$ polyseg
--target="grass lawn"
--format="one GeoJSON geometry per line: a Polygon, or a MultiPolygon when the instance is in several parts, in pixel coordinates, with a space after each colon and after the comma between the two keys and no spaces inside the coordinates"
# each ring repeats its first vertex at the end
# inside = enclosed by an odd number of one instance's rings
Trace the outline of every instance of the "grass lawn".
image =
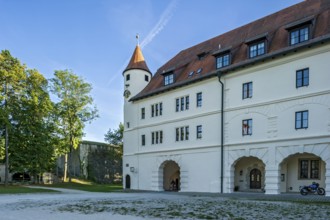
{"type": "Polygon", "coordinates": [[[29,193],[42,193],[57,192],[57,191],[46,189],[33,188],[29,188],[22,186],[16,185],[14,186],[10,185],[6,187],[4,185],[0,185],[0,194],[12,194],[29,193]]]}
{"type": "Polygon", "coordinates": [[[97,184],[89,181],[74,179],[72,179],[71,183],[67,182],[63,183],[58,183],[54,184],[44,185],[43,186],[58,188],[74,189],[79,190],[87,191],[92,192],[108,192],[121,191],[123,188],[121,184],[97,184]]]}

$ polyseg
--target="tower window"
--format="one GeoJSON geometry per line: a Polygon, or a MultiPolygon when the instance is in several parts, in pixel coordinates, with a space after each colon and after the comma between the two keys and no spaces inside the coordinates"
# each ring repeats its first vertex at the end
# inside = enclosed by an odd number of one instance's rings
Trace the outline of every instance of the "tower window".
{"type": "Polygon", "coordinates": [[[126,77],[126,81],[129,81],[130,79],[130,74],[127,74],[126,77]]]}
{"type": "Polygon", "coordinates": [[[149,80],[149,76],[147,75],[145,75],[145,81],[148,82],[149,80]]]}

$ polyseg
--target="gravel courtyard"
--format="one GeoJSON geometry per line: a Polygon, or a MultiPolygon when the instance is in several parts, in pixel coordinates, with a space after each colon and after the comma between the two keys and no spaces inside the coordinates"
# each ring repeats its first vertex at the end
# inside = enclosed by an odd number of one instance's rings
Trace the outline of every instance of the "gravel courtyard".
{"type": "Polygon", "coordinates": [[[77,219],[81,220],[88,219],[330,219],[330,199],[323,196],[310,195],[306,197],[298,195],[287,195],[269,196],[261,194],[238,194],[230,195],[187,193],[161,193],[151,192],[107,193],[93,193],[74,190],[63,190],[59,193],[6,195],[0,195],[0,220],[23,219],[28,220],[45,219],[49,220],[56,219],[77,219]]]}

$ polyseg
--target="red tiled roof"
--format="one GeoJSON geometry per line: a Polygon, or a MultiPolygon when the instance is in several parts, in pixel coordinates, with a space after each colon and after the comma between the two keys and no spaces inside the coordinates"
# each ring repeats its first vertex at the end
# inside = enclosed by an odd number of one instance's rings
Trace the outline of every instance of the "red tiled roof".
{"type": "Polygon", "coordinates": [[[246,64],[256,62],[271,56],[273,57],[277,55],[323,40],[330,40],[330,0],[307,0],[260,19],[191,47],[182,51],[158,69],[148,85],[137,95],[130,100],[134,101],[191,83],[207,78],[216,76],[216,72],[215,59],[213,55],[219,52],[219,47],[224,48],[229,48],[231,55],[231,65],[220,70],[227,71],[246,64]],[[311,40],[297,45],[289,46],[289,38],[288,27],[304,22],[306,20],[312,22],[311,29],[311,40]],[[247,42],[254,39],[259,36],[267,38],[267,54],[251,59],[248,58],[248,47],[247,42]],[[170,85],[164,86],[162,73],[166,72],[170,69],[175,75],[175,83],[170,85]],[[196,71],[202,67],[202,72],[196,75],[196,71]],[[205,54],[204,58],[199,59],[199,54],[205,54]],[[191,71],[195,71],[192,77],[188,76],[191,71]]]}
{"type": "Polygon", "coordinates": [[[145,61],[144,57],[140,48],[138,44],[135,49],[128,65],[124,71],[123,72],[133,69],[139,69],[144,70],[150,73],[151,75],[151,73],[145,61]]]}

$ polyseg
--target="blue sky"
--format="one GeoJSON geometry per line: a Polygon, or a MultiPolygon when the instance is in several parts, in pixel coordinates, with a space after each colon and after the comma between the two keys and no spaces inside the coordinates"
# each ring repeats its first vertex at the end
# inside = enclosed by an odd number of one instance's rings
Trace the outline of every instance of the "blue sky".
{"type": "Polygon", "coordinates": [[[0,50],[7,49],[16,57],[29,68],[37,69],[48,79],[53,77],[54,70],[69,69],[93,85],[92,95],[101,117],[85,127],[85,140],[104,142],[104,133],[110,129],[115,129],[123,119],[123,84],[122,73],[130,58],[136,45],[135,35],[139,32],[142,51],[151,72],[155,73],[159,67],[182,50],[270,14],[302,1],[303,0],[196,0],[120,0],[0,0],[0,50]]]}

